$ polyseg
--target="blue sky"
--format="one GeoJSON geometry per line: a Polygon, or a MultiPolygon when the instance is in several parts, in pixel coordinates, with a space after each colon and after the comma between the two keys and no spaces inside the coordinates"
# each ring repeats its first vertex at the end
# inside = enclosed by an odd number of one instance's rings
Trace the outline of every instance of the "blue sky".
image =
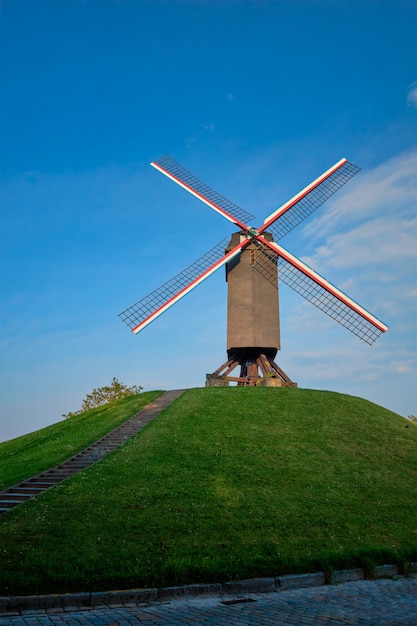
{"type": "Polygon", "coordinates": [[[141,384],[145,390],[203,386],[206,375],[226,360],[226,286],[222,269],[135,337],[116,315],[190,264],[233,230],[233,226],[148,165],[167,152],[221,193],[256,216],[255,225],[344,155],[363,170],[312,217],[281,243],[389,325],[389,331],[370,348],[283,285],[280,291],[282,348],[277,361],[301,387],[333,390],[363,397],[404,415],[417,414],[416,229],[417,142],[416,1],[406,0],[147,1],[134,0],[4,0],[0,3],[1,123],[1,397],[1,441],[61,420],[61,414],[79,408],[86,393],[116,377],[128,385],[141,384]]]}

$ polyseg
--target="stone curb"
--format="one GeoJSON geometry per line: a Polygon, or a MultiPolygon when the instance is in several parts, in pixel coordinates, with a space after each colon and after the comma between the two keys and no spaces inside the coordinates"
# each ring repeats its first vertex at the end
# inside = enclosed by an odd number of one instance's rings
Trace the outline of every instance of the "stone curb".
{"type": "Polygon", "coordinates": [[[305,588],[310,587],[321,586],[325,584],[325,574],[321,572],[311,574],[291,575],[282,576],[276,579],[279,586],[279,590],[288,590],[300,588],[305,588]]]}
{"type": "Polygon", "coordinates": [[[187,597],[195,597],[203,595],[220,595],[222,592],[222,584],[218,583],[212,584],[193,584],[181,586],[174,586],[160,589],[157,593],[157,600],[162,601],[187,597]]]}
{"type": "Polygon", "coordinates": [[[224,595],[237,595],[251,593],[266,593],[279,590],[279,586],[276,585],[276,578],[254,578],[245,580],[233,582],[227,582],[223,584],[221,594],[224,595]]]}
{"type": "Polygon", "coordinates": [[[356,581],[365,579],[365,571],[361,568],[355,568],[357,569],[352,569],[335,571],[331,573],[329,581],[331,585],[338,584],[356,581]]]}
{"type": "MultiPolygon", "coordinates": [[[[263,578],[256,578],[233,582],[206,584],[195,584],[162,588],[136,589],[96,592],[85,592],[31,596],[0,597],[0,613],[13,611],[18,612],[31,610],[60,611],[70,608],[74,610],[81,609],[89,609],[100,606],[119,605],[131,603],[136,604],[140,603],[147,604],[158,601],[164,601],[181,598],[214,595],[218,596],[243,595],[251,593],[266,593],[322,586],[326,584],[325,574],[321,571],[316,573],[263,578]]],[[[365,579],[365,574],[362,568],[355,569],[334,571],[330,576],[329,583],[333,585],[365,579]]],[[[377,579],[394,577],[398,575],[398,569],[396,565],[386,564],[375,568],[372,578],[377,579]]],[[[417,563],[410,563],[408,568],[411,573],[417,573],[417,563]]]]}
{"type": "Polygon", "coordinates": [[[151,603],[157,599],[158,591],[155,587],[150,589],[138,589],[117,591],[99,592],[92,592],[90,595],[90,606],[104,605],[134,602],[137,603],[151,603]]]}
{"type": "Polygon", "coordinates": [[[58,594],[53,594],[37,596],[26,596],[4,597],[0,597],[0,612],[9,611],[25,611],[29,609],[61,609],[65,607],[76,607],[89,608],[104,605],[132,602],[139,603],[150,603],[157,599],[158,591],[155,587],[154,589],[134,589],[118,591],[98,592],[89,592],[58,594]]]}
{"type": "Polygon", "coordinates": [[[389,564],[385,565],[378,566],[374,569],[373,573],[375,578],[378,579],[382,579],[387,578],[394,577],[398,575],[398,569],[396,565],[392,565],[389,564]]]}

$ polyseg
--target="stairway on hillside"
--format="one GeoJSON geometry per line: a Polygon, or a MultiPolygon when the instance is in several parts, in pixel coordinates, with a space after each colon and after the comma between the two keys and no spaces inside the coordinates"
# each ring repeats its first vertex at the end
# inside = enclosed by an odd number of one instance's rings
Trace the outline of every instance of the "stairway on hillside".
{"type": "Polygon", "coordinates": [[[25,480],[0,492],[0,516],[23,502],[43,492],[98,461],[125,442],[140,430],[185,391],[183,390],[172,390],[165,393],[130,419],[91,445],[61,464],[38,475],[25,480]]]}

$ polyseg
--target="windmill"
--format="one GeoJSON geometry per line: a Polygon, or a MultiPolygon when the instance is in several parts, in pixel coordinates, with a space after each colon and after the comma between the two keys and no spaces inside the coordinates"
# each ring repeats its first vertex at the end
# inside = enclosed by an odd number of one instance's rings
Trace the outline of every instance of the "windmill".
{"type": "Polygon", "coordinates": [[[151,165],[234,224],[239,230],[221,242],[179,274],[120,314],[121,318],[135,334],[139,332],[222,266],[226,266],[226,278],[228,285],[227,361],[211,374],[207,374],[206,386],[228,385],[230,380],[242,385],[254,385],[269,381],[276,386],[297,386],[274,361],[280,346],[280,333],[278,291],[278,278],[329,316],[367,343],[371,345],[388,327],[307,265],[276,243],[316,210],[360,170],[343,158],[283,205],[269,215],[258,229],[248,225],[254,217],[225,198],[196,177],[167,154],[151,165]],[[240,367],[239,376],[230,376],[236,367],[240,367]]]}

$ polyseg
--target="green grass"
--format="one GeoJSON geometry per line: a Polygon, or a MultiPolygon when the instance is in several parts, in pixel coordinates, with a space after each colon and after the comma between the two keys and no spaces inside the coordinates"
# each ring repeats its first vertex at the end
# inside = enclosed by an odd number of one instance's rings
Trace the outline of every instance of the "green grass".
{"type": "Polygon", "coordinates": [[[142,431],[99,463],[0,518],[1,594],[40,593],[156,586],[217,581],[358,566],[364,566],[368,572],[377,564],[417,560],[417,428],[400,416],[365,400],[335,393],[300,389],[242,388],[189,390],[142,431]]]}
{"type": "Polygon", "coordinates": [[[44,471],[61,463],[100,438],[130,418],[164,392],[154,391],[131,396],[119,401],[88,411],[35,432],[12,440],[0,443],[0,491],[20,481],[44,471]]]}

